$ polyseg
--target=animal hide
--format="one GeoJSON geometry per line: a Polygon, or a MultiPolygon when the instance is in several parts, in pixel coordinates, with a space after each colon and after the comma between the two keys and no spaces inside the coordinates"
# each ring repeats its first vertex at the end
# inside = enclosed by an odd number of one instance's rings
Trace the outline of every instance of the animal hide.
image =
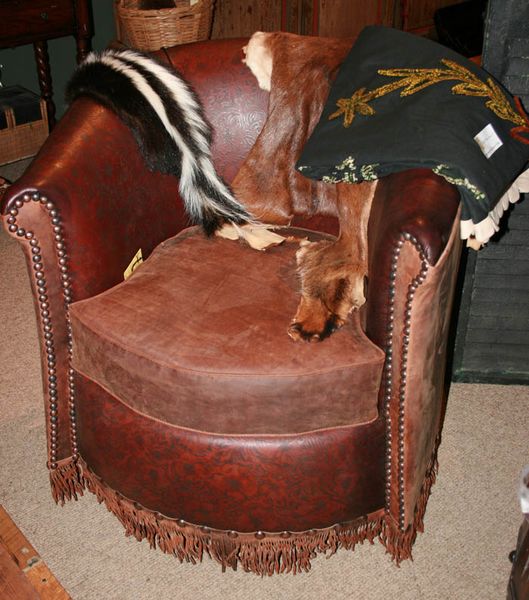
{"type": "Polygon", "coordinates": [[[90,53],[76,71],[67,86],[66,97],[69,103],[79,96],[88,96],[112,110],[132,131],[149,168],[179,177],[179,189],[187,211],[193,221],[202,225],[207,234],[211,234],[224,223],[252,223],[253,219],[233,195],[230,189],[216,172],[212,161],[210,148],[212,133],[199,100],[187,83],[175,70],[164,65],[147,54],[128,49],[90,53]]]}
{"type": "Polygon", "coordinates": [[[284,226],[296,215],[331,215],[339,218],[340,235],[335,241],[303,242],[296,255],[301,285],[301,300],[287,333],[295,340],[321,341],[344,323],[349,313],[364,303],[364,280],[367,274],[367,224],[376,182],[357,184],[328,184],[303,177],[295,168],[296,161],[319,118],[338,67],[350,49],[353,40],[317,38],[284,33],[268,33],[256,32],[245,48],[245,61],[256,77],[259,85],[270,92],[267,120],[251,151],[232,183],[232,189],[239,200],[260,222],[284,226]]]}

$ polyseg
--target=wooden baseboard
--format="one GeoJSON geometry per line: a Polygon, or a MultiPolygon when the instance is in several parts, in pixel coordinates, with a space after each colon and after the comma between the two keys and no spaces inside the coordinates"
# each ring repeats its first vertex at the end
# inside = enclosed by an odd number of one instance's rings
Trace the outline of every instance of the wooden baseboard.
{"type": "Polygon", "coordinates": [[[18,528],[4,508],[0,504],[0,599],[5,600],[71,600],[70,596],[64,589],[27,539],[18,528]]]}

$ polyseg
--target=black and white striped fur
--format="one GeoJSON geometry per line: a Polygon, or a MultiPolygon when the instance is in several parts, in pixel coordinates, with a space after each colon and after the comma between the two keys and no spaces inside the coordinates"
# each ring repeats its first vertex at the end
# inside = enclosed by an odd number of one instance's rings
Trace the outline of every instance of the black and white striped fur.
{"type": "Polygon", "coordinates": [[[75,72],[67,87],[66,98],[69,103],[79,96],[89,96],[113,111],[132,131],[149,168],[179,177],[179,189],[187,212],[193,222],[202,225],[207,234],[211,234],[226,222],[240,224],[253,222],[252,217],[234,196],[228,186],[216,172],[212,161],[210,148],[212,136],[211,128],[205,118],[203,109],[196,95],[179,74],[148,55],[129,49],[119,49],[90,54],[75,72]]]}

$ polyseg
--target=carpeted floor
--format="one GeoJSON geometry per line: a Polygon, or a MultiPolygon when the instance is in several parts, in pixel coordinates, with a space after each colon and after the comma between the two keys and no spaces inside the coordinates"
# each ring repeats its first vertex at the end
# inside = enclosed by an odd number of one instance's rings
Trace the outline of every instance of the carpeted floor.
{"type": "Polygon", "coordinates": [[[2,231],[0,235],[0,366],[0,501],[75,600],[208,600],[217,598],[267,600],[313,600],[324,598],[369,600],[392,598],[399,600],[494,600],[505,598],[510,566],[507,555],[514,547],[522,517],[516,493],[521,468],[529,462],[529,387],[457,384],[452,387],[439,457],[440,471],[426,514],[425,533],[418,536],[413,559],[396,568],[380,544],[360,546],[353,552],[341,550],[328,561],[323,555],[314,560],[310,573],[262,578],[240,572],[221,573],[220,566],[209,559],[198,565],[183,564],[124,535],[120,523],[89,495],[61,507],[54,504],[50,496],[46,469],[44,426],[37,336],[27,274],[19,245],[2,231]]]}

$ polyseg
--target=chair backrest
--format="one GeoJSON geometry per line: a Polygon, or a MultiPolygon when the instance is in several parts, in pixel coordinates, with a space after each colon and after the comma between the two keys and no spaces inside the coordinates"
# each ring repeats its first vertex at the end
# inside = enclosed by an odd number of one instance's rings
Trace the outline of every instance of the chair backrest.
{"type": "Polygon", "coordinates": [[[215,132],[212,150],[216,168],[228,183],[232,180],[254,143],[266,120],[268,103],[268,93],[260,89],[255,78],[249,69],[242,62],[244,55],[242,49],[247,39],[227,39],[188,44],[174,47],[161,52],[161,58],[169,61],[191,85],[204,105],[207,117],[215,132]]]}
{"type": "MultiPolygon", "coordinates": [[[[267,118],[268,100],[269,94],[258,87],[257,80],[246,65],[242,62],[244,55],[242,50],[248,40],[243,38],[201,42],[172,47],[159,53],[160,58],[170,62],[192,86],[202,101],[208,118],[215,131],[212,150],[215,165],[219,173],[230,183],[253,145],[267,118]]],[[[336,235],[338,231],[338,222],[336,218],[322,215],[317,215],[310,217],[296,216],[291,225],[322,231],[336,235]]]]}
{"type": "MultiPolygon", "coordinates": [[[[248,40],[244,38],[200,42],[173,47],[162,52],[161,58],[170,62],[188,80],[199,96],[204,106],[207,117],[214,129],[213,157],[218,170],[228,183],[232,180],[253,145],[267,118],[268,93],[260,89],[254,76],[242,60],[244,56],[242,49],[248,40]]],[[[449,231],[456,214],[460,196],[451,186],[429,171],[420,169],[407,173],[395,174],[382,178],[373,205],[369,233],[371,262],[378,261],[377,249],[381,243],[385,248],[395,243],[400,235],[401,219],[396,219],[391,234],[387,229],[392,229],[386,215],[393,210],[403,214],[404,222],[409,222],[412,230],[416,230],[414,211],[421,211],[426,201],[421,193],[428,189],[427,202],[443,206],[443,210],[434,210],[436,220],[420,230],[426,244],[428,257],[434,264],[442,252],[448,238],[448,233],[439,236],[438,226],[444,232],[449,231]],[[409,193],[408,186],[414,189],[419,182],[426,187],[421,191],[409,193]],[[387,218],[380,218],[384,212],[387,218]]],[[[338,221],[333,217],[317,215],[309,218],[296,216],[291,224],[334,234],[338,234],[338,221]]]]}

